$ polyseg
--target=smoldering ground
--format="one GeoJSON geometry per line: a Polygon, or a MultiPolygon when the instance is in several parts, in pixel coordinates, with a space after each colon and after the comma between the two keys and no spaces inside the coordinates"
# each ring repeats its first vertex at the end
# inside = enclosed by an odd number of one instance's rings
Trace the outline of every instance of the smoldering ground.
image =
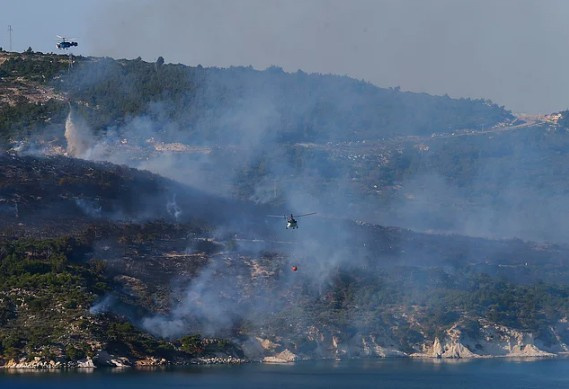
{"type": "MultiPolygon", "coordinates": [[[[261,328],[276,315],[293,307],[304,310],[307,299],[316,298],[330,288],[332,275],[337,275],[340,267],[347,269],[362,265],[361,250],[355,248],[350,229],[341,222],[336,225],[326,227],[327,221],[303,222],[303,231],[284,231],[270,236],[259,231],[258,236],[267,238],[257,248],[249,244],[243,252],[239,246],[234,252],[224,252],[211,256],[209,265],[195,278],[182,282],[176,294],[179,300],[167,315],[156,315],[142,319],[142,326],[151,332],[164,337],[176,337],[192,331],[210,335],[235,335],[232,330],[242,334],[243,328],[261,328]],[[275,244],[268,239],[282,239],[275,244]]],[[[311,318],[296,317],[291,325],[302,326],[315,325],[311,318]]]]}

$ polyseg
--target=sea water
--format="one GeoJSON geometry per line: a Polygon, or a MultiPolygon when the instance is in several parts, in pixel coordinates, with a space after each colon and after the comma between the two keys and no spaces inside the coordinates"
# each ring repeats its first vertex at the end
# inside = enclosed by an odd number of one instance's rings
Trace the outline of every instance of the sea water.
{"type": "Polygon", "coordinates": [[[463,360],[376,359],[372,360],[329,361],[313,361],[279,365],[255,364],[232,365],[198,366],[143,370],[131,369],[104,369],[57,371],[46,371],[0,370],[0,389],[36,388],[79,389],[102,388],[106,389],[117,388],[127,389],[134,388],[334,388],[480,388],[484,389],[499,388],[569,388],[569,359],[511,360],[507,359],[463,360]]]}

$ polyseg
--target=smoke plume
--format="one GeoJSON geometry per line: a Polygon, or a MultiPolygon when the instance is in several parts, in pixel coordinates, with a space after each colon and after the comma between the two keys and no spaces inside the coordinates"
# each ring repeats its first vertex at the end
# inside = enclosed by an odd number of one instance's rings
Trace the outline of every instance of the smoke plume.
{"type": "Polygon", "coordinates": [[[67,142],[67,146],[66,150],[68,155],[75,157],[84,158],[87,156],[88,152],[94,143],[94,136],[85,121],[76,115],[71,107],[65,122],[65,131],[64,135],[67,142]]]}
{"type": "MultiPolygon", "coordinates": [[[[394,90],[375,90],[373,86],[344,78],[296,74],[298,88],[308,83],[312,86],[292,95],[287,93],[289,76],[276,67],[261,73],[248,68],[233,69],[193,69],[199,76],[200,83],[179,101],[192,102],[183,107],[192,113],[178,121],[172,119],[171,100],[149,102],[143,113],[125,117],[94,136],[71,111],[65,128],[69,154],[87,159],[108,161],[150,171],[176,180],[226,202],[213,202],[196,197],[189,188],[147,201],[178,221],[189,220],[200,215],[214,227],[204,238],[220,240],[226,250],[211,256],[210,263],[194,278],[179,280],[170,313],[149,316],[142,319],[143,327],[160,336],[171,337],[193,332],[215,335],[228,331],[238,322],[260,323],[269,315],[279,312],[285,303],[306,291],[317,297],[331,285],[339,270],[366,266],[370,258],[381,264],[385,247],[365,239],[342,219],[362,218],[374,224],[387,224],[418,229],[477,234],[490,231],[508,237],[519,235],[515,206],[501,207],[486,198],[468,198],[468,192],[493,193],[486,186],[489,178],[509,170],[507,166],[493,168],[492,159],[474,165],[469,186],[459,185],[447,171],[427,168],[438,164],[422,164],[420,170],[406,160],[405,145],[391,133],[382,134],[381,122],[352,117],[354,112],[372,113],[386,108],[366,105],[362,90],[390,101],[404,98],[394,90]],[[392,196],[383,198],[361,186],[373,183],[365,174],[383,179],[383,170],[397,175],[389,187],[381,188],[392,196]],[[285,230],[283,222],[264,218],[270,209],[271,214],[299,214],[315,212],[319,215],[299,219],[300,230],[285,230]],[[297,267],[298,272],[284,271],[264,262],[267,251],[280,256],[284,265],[297,267]],[[363,133],[374,137],[378,149],[369,148],[361,138],[356,148],[349,139],[363,133]],[[270,272],[274,283],[268,286],[251,269],[270,272]],[[355,126],[378,126],[377,133],[355,126]],[[236,202],[235,197],[249,201],[246,206],[236,202]],[[339,124],[333,117],[349,118],[339,124]]],[[[422,105],[417,109],[406,101],[401,112],[416,112],[403,118],[402,131],[410,131],[424,124],[434,114],[422,105]]],[[[405,260],[419,263],[435,256],[407,242],[401,242],[398,250],[415,254],[417,259],[408,255],[405,260]]],[[[512,186],[497,193],[504,202],[515,199],[516,180],[512,180],[512,186]]],[[[447,138],[434,147],[436,140],[422,139],[444,157],[447,138]]],[[[102,72],[86,68],[82,80],[95,82],[102,72]]],[[[530,157],[539,161],[539,154],[518,153],[522,161],[530,157]]],[[[409,102],[420,101],[426,96],[411,96],[409,102]]],[[[453,168],[458,165],[444,161],[439,164],[453,168]]],[[[445,105],[451,99],[441,98],[440,102],[445,105]]],[[[390,260],[397,261],[397,254],[391,254],[390,260]]]]}

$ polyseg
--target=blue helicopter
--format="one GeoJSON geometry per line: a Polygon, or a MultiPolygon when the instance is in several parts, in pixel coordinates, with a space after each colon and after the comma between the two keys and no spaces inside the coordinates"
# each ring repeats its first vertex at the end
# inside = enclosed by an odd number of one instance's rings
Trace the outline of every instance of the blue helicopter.
{"type": "Polygon", "coordinates": [[[57,36],[60,40],[56,45],[58,49],[69,49],[69,48],[74,46],[78,46],[78,43],[72,39],[69,39],[65,37],[58,35],[57,36]]]}

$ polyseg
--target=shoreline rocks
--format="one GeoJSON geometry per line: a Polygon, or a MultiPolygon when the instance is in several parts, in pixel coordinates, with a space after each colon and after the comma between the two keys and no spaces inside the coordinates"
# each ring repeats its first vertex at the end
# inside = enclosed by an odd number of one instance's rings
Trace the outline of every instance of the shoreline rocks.
{"type": "MultiPolygon", "coordinates": [[[[93,370],[97,368],[131,368],[135,369],[162,368],[169,366],[175,366],[179,367],[197,365],[221,365],[255,363],[274,364],[287,364],[307,360],[327,360],[331,358],[301,358],[288,350],[266,357],[261,360],[253,361],[244,358],[228,357],[199,358],[185,361],[177,361],[173,362],[153,357],[135,361],[131,364],[103,365],[97,365],[91,360],[61,362],[52,360],[46,361],[36,357],[32,361],[28,361],[23,358],[18,361],[12,359],[1,365],[0,369],[27,370],[64,370],[68,369],[93,370]]],[[[461,359],[466,360],[500,358],[528,361],[543,358],[563,358],[569,356],[563,353],[555,354],[542,351],[533,347],[526,347],[518,352],[505,355],[480,355],[472,353],[460,354],[451,353],[446,355],[442,354],[417,353],[407,354],[403,358],[451,360],[461,359]]],[[[346,358],[335,358],[339,360],[401,358],[400,354],[388,356],[369,356],[346,358]]]]}
{"type": "Polygon", "coordinates": [[[274,355],[265,357],[262,360],[262,362],[267,363],[277,363],[275,364],[284,363],[291,363],[296,361],[299,360],[299,356],[286,349],[285,350],[274,355]]]}

